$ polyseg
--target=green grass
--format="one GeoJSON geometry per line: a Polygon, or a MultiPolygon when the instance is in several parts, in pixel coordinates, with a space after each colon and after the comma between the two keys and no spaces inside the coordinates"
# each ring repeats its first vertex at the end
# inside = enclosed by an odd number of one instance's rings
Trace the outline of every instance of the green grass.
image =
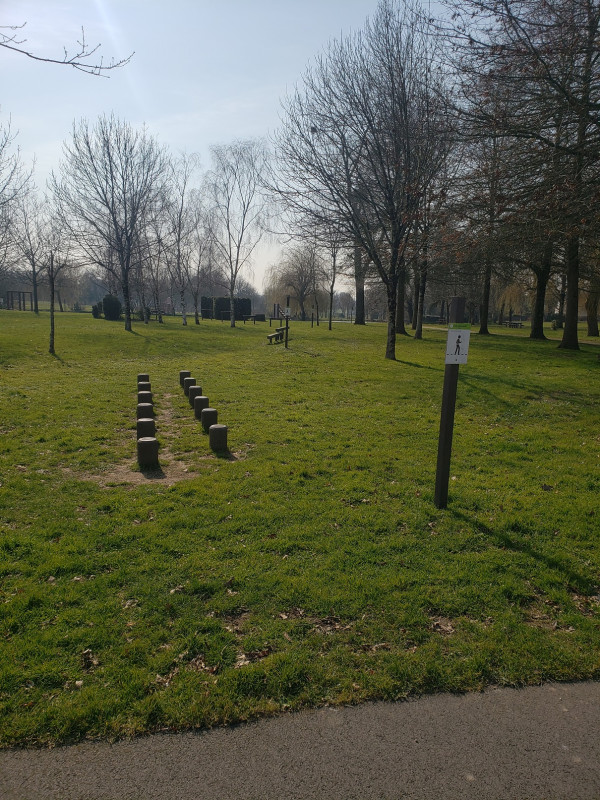
{"type": "Polygon", "coordinates": [[[236,327],[209,321],[183,329],[175,319],[125,332],[122,326],[76,313],[57,315],[57,359],[47,355],[48,315],[0,311],[0,744],[41,744],[221,724],[300,707],[406,697],[428,692],[476,690],[490,684],[512,685],[600,677],[600,512],[599,343],[585,340],[580,353],[558,350],[556,341],[530,342],[525,331],[496,330],[493,337],[472,336],[468,363],[460,372],[448,510],[436,510],[433,504],[445,331],[425,330],[426,340],[399,339],[396,363],[384,360],[385,327],[291,325],[290,349],[267,344],[265,324],[236,327]],[[135,461],[136,375],[149,371],[155,398],[164,479],[139,474],[135,461]],[[179,369],[190,369],[229,428],[230,459],[215,457],[178,384],[179,369]]]}

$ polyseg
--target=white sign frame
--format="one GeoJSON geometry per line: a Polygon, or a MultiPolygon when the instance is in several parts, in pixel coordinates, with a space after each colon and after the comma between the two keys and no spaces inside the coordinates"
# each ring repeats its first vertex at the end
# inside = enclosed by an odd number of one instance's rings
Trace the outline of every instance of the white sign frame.
{"type": "Polygon", "coordinates": [[[470,338],[470,325],[462,323],[450,323],[448,329],[448,334],[446,346],[445,364],[466,364],[467,362],[470,338]]]}

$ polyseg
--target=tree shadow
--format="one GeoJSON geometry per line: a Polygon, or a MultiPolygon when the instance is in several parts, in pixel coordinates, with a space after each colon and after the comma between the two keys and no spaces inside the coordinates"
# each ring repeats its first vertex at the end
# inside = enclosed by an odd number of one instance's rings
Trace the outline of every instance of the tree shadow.
{"type": "Polygon", "coordinates": [[[466,523],[486,536],[489,540],[493,540],[501,548],[524,554],[543,565],[562,574],[570,591],[589,596],[597,594],[598,590],[598,582],[592,577],[584,575],[575,569],[571,565],[555,556],[547,555],[537,550],[529,543],[506,531],[493,529],[476,517],[456,509],[448,508],[450,514],[458,520],[466,523]]]}

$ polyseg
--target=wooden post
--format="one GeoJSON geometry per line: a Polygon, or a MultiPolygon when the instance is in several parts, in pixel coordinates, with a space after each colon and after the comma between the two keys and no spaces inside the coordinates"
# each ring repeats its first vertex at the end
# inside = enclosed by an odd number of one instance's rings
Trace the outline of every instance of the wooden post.
{"type": "MultiPolygon", "coordinates": [[[[446,364],[445,368],[438,450],[434,504],[439,509],[446,508],[448,500],[448,490],[455,408],[459,368],[459,364],[446,364]]],[[[450,304],[449,322],[464,322],[465,297],[453,297],[450,304]]]]}
{"type": "Polygon", "coordinates": [[[290,296],[287,296],[286,304],[286,314],[285,337],[285,348],[288,349],[288,339],[289,325],[290,303],[290,296]]]}

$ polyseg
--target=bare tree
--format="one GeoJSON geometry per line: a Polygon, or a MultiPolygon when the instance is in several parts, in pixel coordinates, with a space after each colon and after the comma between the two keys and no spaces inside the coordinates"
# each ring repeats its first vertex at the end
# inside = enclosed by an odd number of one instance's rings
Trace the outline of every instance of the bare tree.
{"type": "Polygon", "coordinates": [[[199,163],[198,156],[182,153],[177,159],[170,161],[168,191],[162,212],[166,216],[167,224],[166,253],[168,270],[178,292],[183,326],[187,326],[186,303],[186,291],[190,282],[191,259],[195,243],[195,234],[197,220],[190,200],[191,182],[199,163]]]}
{"type": "Polygon", "coordinates": [[[20,201],[16,214],[17,218],[15,234],[15,249],[19,257],[14,274],[32,287],[32,293],[34,312],[39,314],[38,290],[40,283],[45,279],[45,260],[47,256],[47,220],[48,212],[47,203],[42,202],[37,195],[29,194],[20,201]]]}
{"type": "Polygon", "coordinates": [[[225,145],[211,147],[212,168],[208,174],[206,186],[211,210],[212,233],[215,255],[225,274],[230,302],[230,326],[235,327],[234,299],[237,279],[243,269],[251,264],[253,253],[265,230],[267,211],[267,200],[261,190],[267,159],[266,145],[260,140],[238,141],[225,145]]]}
{"type": "Polygon", "coordinates": [[[277,289],[282,293],[289,294],[298,305],[302,321],[306,319],[306,304],[309,298],[315,291],[316,276],[321,272],[322,263],[315,243],[302,242],[290,248],[281,262],[271,270],[270,281],[272,289],[277,289]]]}
{"type": "Polygon", "coordinates": [[[31,188],[31,172],[25,169],[21,160],[18,148],[14,146],[15,136],[11,131],[10,119],[6,125],[0,125],[0,275],[6,268],[10,261],[11,250],[14,243],[16,216],[17,210],[31,188]]]}
{"type": "Polygon", "coordinates": [[[600,158],[600,71],[600,4],[595,0],[571,0],[549,3],[544,0],[526,0],[522,2],[477,0],[446,0],[453,13],[451,33],[461,77],[462,111],[482,128],[534,144],[539,153],[544,153],[556,179],[550,192],[560,207],[566,266],[566,316],[561,348],[578,349],[577,331],[580,269],[580,245],[585,238],[594,235],[599,221],[593,210],[597,207],[600,158]],[[491,95],[501,100],[500,106],[488,103],[491,95]]]}
{"type": "Polygon", "coordinates": [[[49,353],[55,356],[55,298],[57,281],[62,274],[74,268],[74,264],[71,258],[71,243],[67,231],[56,216],[47,218],[46,227],[46,253],[45,268],[49,290],[50,304],[50,320],[49,353]]]}
{"type": "MultiPolygon", "coordinates": [[[[388,328],[386,358],[395,359],[396,327],[396,304],[404,305],[405,251],[418,219],[422,195],[439,168],[446,127],[443,80],[434,69],[432,51],[435,40],[418,10],[389,0],[381,0],[374,16],[359,34],[331,44],[328,50],[304,76],[302,89],[286,100],[283,126],[275,137],[280,176],[280,192],[290,206],[301,212],[336,224],[347,240],[359,245],[385,285],[388,301],[388,328]]],[[[405,333],[403,315],[399,332],[405,333]]]]}
{"type": "Polygon", "coordinates": [[[61,219],[88,261],[112,272],[119,283],[124,303],[126,331],[131,331],[130,275],[135,263],[135,253],[138,246],[141,225],[150,218],[163,192],[166,174],[166,157],[163,149],[144,129],[141,133],[113,116],[100,118],[92,129],[85,119],[73,126],[72,140],[64,144],[60,175],[52,174],[51,185],[61,219]]]}

